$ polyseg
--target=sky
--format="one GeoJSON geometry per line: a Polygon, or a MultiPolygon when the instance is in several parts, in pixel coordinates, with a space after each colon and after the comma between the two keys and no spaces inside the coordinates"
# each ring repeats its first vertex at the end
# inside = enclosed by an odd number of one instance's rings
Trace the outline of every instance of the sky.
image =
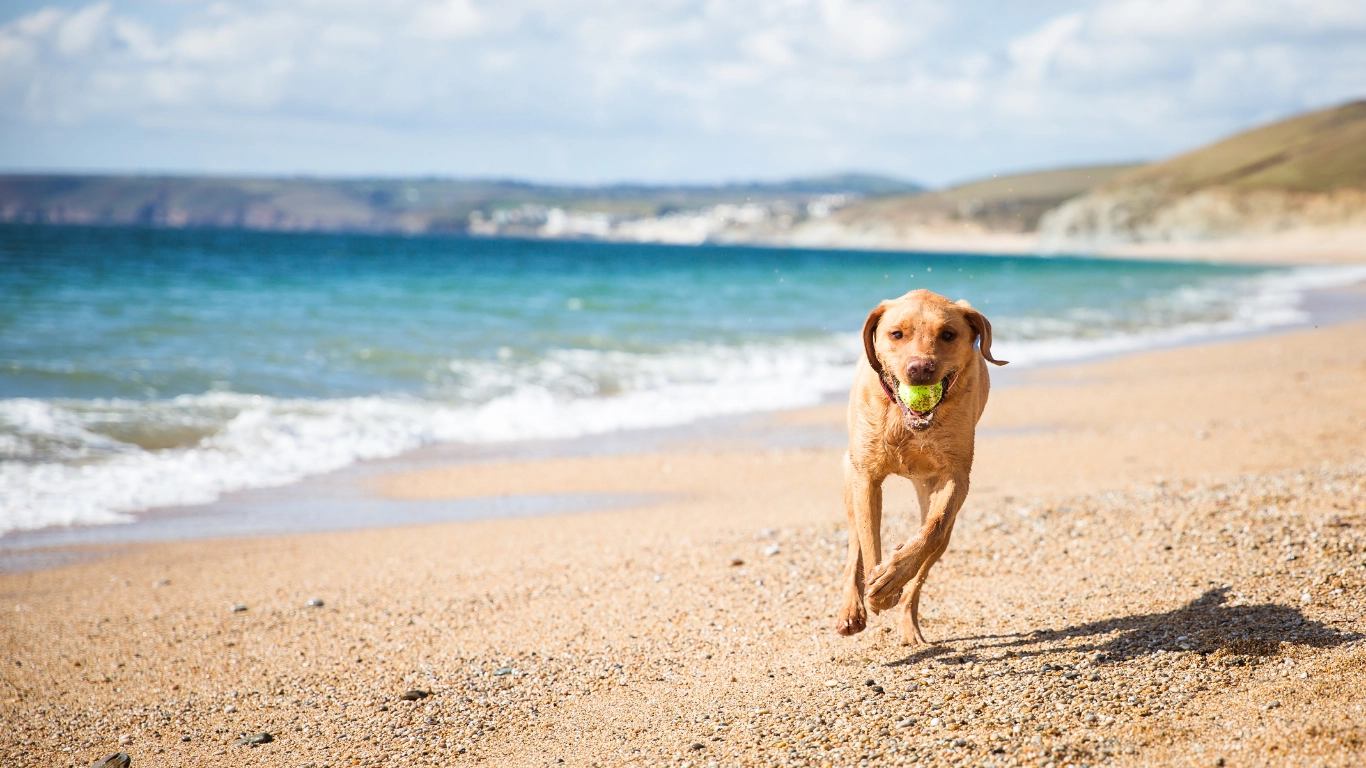
{"type": "Polygon", "coordinates": [[[1162,158],[1262,122],[1366,96],[1366,3],[1361,0],[1128,0],[997,2],[955,0],[299,0],[57,2],[8,1],[0,11],[0,170],[294,175],[494,177],[569,183],[698,183],[778,179],[845,171],[879,173],[937,186],[1007,172],[1080,164],[1162,158]]]}

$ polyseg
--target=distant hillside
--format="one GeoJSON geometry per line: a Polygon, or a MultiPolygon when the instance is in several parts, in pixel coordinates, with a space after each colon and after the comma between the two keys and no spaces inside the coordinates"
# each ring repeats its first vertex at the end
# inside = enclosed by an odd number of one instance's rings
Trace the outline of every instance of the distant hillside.
{"type": "Polygon", "coordinates": [[[885,224],[898,228],[952,224],[969,224],[991,231],[1015,233],[1033,231],[1043,213],[1063,202],[1138,166],[1133,164],[1067,168],[998,176],[967,183],[936,192],[883,198],[859,202],[842,209],[832,218],[841,223],[852,226],[885,224]]]}
{"type": "Polygon", "coordinates": [[[656,216],[674,211],[719,205],[782,201],[798,207],[823,196],[844,194],[847,198],[918,191],[917,185],[885,177],[849,174],[788,181],[708,186],[650,186],[646,185],[560,186],[493,180],[254,178],[167,176],[52,175],[0,175],[0,222],[239,228],[294,231],[420,232],[466,232],[471,220],[505,211],[556,209],[629,217],[656,216]]]}
{"type": "Polygon", "coordinates": [[[797,244],[886,248],[971,249],[1026,251],[1033,249],[1032,235],[1042,214],[1062,203],[1139,166],[1130,164],[1069,168],[996,176],[933,192],[859,200],[822,220],[805,222],[790,237],[797,244]]]}
{"type": "Polygon", "coordinates": [[[840,194],[852,194],[870,197],[916,193],[925,189],[920,185],[884,176],[868,174],[846,173],[776,182],[725,186],[720,189],[740,191],[753,190],[768,196],[793,193],[809,195],[840,194]]]}
{"type": "Polygon", "coordinates": [[[1256,128],[1171,159],[1122,174],[1041,218],[1041,244],[1054,249],[1103,247],[1127,243],[1195,242],[1319,231],[1330,232],[1366,227],[1366,101],[1359,101],[1256,128]]]}

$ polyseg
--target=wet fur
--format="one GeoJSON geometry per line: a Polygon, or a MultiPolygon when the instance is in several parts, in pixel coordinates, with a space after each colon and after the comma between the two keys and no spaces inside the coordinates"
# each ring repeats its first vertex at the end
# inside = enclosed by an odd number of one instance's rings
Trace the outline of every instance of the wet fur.
{"type": "Polygon", "coordinates": [[[974,451],[975,427],[986,406],[990,385],[987,363],[1006,364],[991,357],[991,324],[965,302],[954,302],[924,289],[881,303],[869,316],[864,328],[865,354],[857,369],[848,409],[849,449],[844,462],[844,500],[850,528],[848,559],[844,576],[843,603],[837,618],[836,631],[843,635],[857,634],[867,626],[865,603],[876,613],[901,605],[900,628],[904,642],[925,644],[918,617],[920,591],[932,567],[947,548],[957,513],[967,495],[974,451]],[[887,373],[893,392],[897,382],[907,381],[907,364],[914,357],[933,359],[938,374],[959,373],[936,410],[929,429],[913,430],[883,389],[875,365],[887,373]],[[895,548],[887,562],[881,559],[882,482],[895,473],[912,481],[919,499],[921,525],[912,537],[895,548]],[[951,342],[941,337],[946,329],[956,334],[951,342]],[[891,338],[894,330],[902,331],[902,339],[891,338]]]}

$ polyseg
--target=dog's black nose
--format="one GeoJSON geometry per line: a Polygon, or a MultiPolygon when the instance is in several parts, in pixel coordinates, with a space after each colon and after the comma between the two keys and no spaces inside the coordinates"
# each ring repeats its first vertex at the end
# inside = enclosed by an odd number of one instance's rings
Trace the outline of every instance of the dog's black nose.
{"type": "Polygon", "coordinates": [[[906,370],[907,376],[911,383],[917,385],[923,385],[931,383],[934,378],[936,369],[934,360],[924,357],[910,359],[907,365],[906,370]]]}

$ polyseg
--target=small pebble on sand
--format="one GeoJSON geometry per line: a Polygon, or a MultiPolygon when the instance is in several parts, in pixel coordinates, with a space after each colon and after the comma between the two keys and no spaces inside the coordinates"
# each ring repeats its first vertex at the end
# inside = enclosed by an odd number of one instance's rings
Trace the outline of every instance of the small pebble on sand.
{"type": "Polygon", "coordinates": [[[273,735],[268,732],[258,732],[258,733],[246,735],[233,741],[232,744],[236,746],[256,746],[274,741],[273,735]]]}
{"type": "Polygon", "coordinates": [[[248,611],[248,607],[244,604],[233,604],[231,607],[231,612],[235,613],[248,611]]]}
{"type": "Polygon", "coordinates": [[[399,699],[405,701],[415,701],[427,698],[430,694],[427,691],[416,689],[406,691],[399,696],[399,699]]]}
{"type": "Polygon", "coordinates": [[[319,598],[312,598],[307,601],[307,607],[323,607],[325,604],[323,600],[319,598]]]}

